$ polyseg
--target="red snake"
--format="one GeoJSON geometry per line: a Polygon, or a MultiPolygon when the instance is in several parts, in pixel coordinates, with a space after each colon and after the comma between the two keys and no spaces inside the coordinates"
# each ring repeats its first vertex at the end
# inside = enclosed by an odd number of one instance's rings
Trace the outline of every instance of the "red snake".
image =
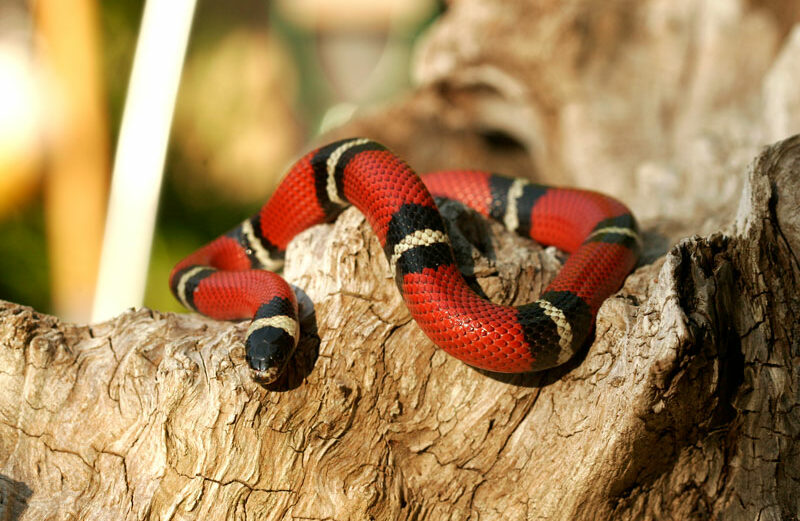
{"type": "Polygon", "coordinates": [[[592,191],[549,187],[478,171],[452,171],[429,174],[422,179],[400,159],[376,141],[358,138],[338,141],[309,152],[293,166],[272,197],[255,216],[178,262],[170,276],[170,287],[177,298],[187,307],[219,320],[252,318],[245,342],[247,359],[256,380],[266,383],[276,380],[291,356],[299,336],[296,297],[285,280],[268,270],[281,269],[287,244],[297,234],[315,224],[331,221],[347,206],[352,204],[364,214],[384,249],[398,287],[414,320],[435,344],[467,364],[490,371],[512,373],[543,370],[566,362],[590,336],[598,308],[622,283],[637,261],[641,243],[635,219],[626,206],[614,199],[592,191]],[[512,231],[571,253],[560,272],[537,301],[517,307],[493,304],[471,291],[458,270],[448,236],[433,196],[457,199],[487,217],[497,219],[512,231]]]}

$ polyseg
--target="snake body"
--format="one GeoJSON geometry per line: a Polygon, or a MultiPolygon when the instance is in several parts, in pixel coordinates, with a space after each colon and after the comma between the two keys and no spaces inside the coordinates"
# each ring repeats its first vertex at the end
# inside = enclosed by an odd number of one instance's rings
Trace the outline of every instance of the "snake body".
{"type": "Polygon", "coordinates": [[[380,144],[362,137],[334,142],[306,154],[291,169],[268,202],[253,217],[181,260],[171,272],[170,285],[175,296],[188,308],[218,319],[252,318],[244,346],[254,378],[266,384],[278,378],[294,350],[299,334],[296,296],[285,281],[270,270],[281,269],[288,241],[308,227],[334,219],[350,203],[363,213],[380,241],[407,307],[420,328],[442,349],[468,364],[489,371],[513,373],[543,370],[566,362],[589,337],[599,306],[619,287],[636,263],[641,245],[636,222],[628,208],[611,197],[587,190],[549,187],[479,171],[434,172],[422,179],[404,162],[380,144]],[[535,302],[516,307],[493,304],[473,292],[458,271],[447,232],[432,196],[454,198],[486,216],[501,221],[508,229],[571,253],[560,272],[535,302]]]}

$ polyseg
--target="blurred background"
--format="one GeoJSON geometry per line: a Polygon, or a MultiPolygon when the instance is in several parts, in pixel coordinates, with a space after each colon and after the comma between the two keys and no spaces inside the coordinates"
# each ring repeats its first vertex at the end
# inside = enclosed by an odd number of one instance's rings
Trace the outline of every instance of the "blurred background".
{"type": "MultiPolygon", "coordinates": [[[[174,262],[256,211],[269,196],[288,166],[320,133],[344,123],[357,111],[399,97],[409,86],[409,62],[415,40],[444,9],[440,0],[234,0],[215,2],[184,1],[188,41],[166,151],[163,182],[144,172],[117,191],[131,198],[141,189],[159,201],[151,252],[136,239],[139,233],[149,245],[149,211],[126,211],[135,226],[115,239],[134,250],[106,275],[103,291],[117,293],[113,283],[146,268],[144,305],[161,310],[182,310],[168,291],[167,277],[174,262]],[[134,254],[144,252],[146,267],[134,254]]],[[[126,107],[132,68],[142,32],[145,0],[40,0],[3,0],[0,4],[0,297],[73,321],[84,322],[99,319],[121,312],[111,304],[97,307],[95,297],[113,171],[127,170],[115,157],[123,119],[138,114],[146,123],[147,109],[126,107]]],[[[168,18],[167,30],[152,22],[149,39],[156,60],[170,47],[171,29],[182,25],[168,18]]],[[[143,65],[140,82],[169,90],[167,77],[147,73],[143,65]]],[[[150,0],[151,21],[155,20],[153,6],[178,5],[169,0],[150,0]]],[[[169,124],[169,109],[160,115],[169,124]]]]}

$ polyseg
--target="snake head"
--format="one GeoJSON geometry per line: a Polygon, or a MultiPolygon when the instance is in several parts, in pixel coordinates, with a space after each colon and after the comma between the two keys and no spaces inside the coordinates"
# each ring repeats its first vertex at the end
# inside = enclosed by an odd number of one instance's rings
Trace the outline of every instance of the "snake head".
{"type": "Polygon", "coordinates": [[[283,372],[296,346],[297,331],[296,322],[293,328],[285,328],[280,325],[264,324],[264,319],[253,321],[250,327],[245,341],[246,357],[254,379],[263,384],[267,384],[275,382],[283,372]]]}

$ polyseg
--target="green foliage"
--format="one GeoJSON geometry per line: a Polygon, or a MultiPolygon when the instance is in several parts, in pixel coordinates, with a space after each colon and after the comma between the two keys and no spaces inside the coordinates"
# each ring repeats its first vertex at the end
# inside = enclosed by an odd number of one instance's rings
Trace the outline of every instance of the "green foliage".
{"type": "Polygon", "coordinates": [[[41,204],[36,203],[0,222],[0,298],[34,307],[38,311],[48,312],[51,308],[49,290],[49,266],[47,260],[44,225],[41,204]]]}

